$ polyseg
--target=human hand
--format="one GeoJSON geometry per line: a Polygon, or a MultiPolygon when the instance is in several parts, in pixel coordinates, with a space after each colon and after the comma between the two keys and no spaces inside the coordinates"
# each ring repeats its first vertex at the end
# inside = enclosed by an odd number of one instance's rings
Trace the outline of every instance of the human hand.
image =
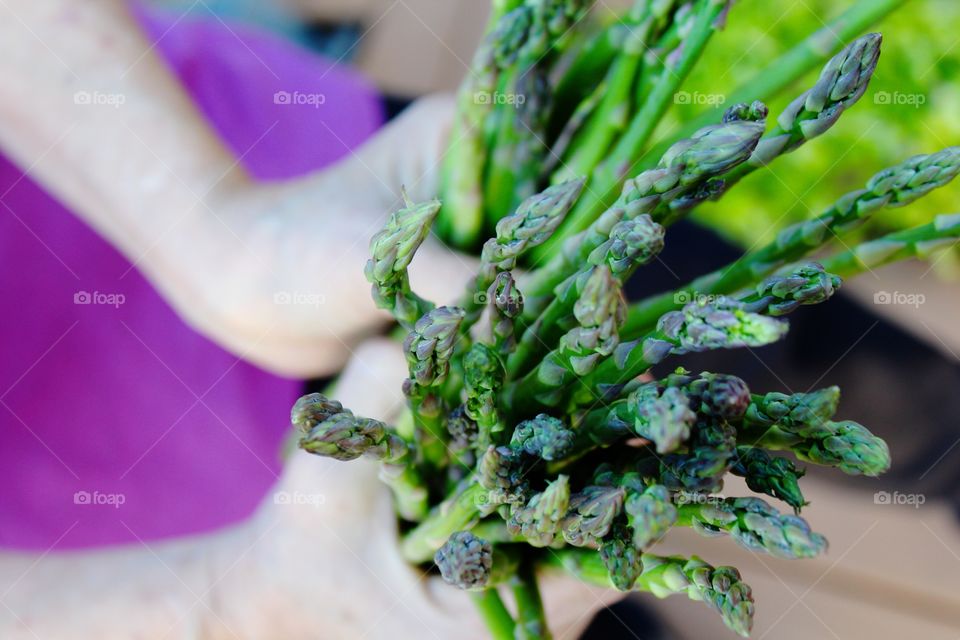
{"type": "MultiPolygon", "coordinates": [[[[395,517],[388,490],[378,481],[376,465],[362,461],[344,463],[297,452],[292,456],[276,493],[281,499],[267,502],[252,524],[247,536],[256,542],[216,595],[223,638],[237,632],[240,637],[329,638],[487,638],[485,631],[466,594],[406,564],[399,554],[395,517]]],[[[358,414],[385,420],[397,415],[404,402],[399,385],[407,369],[398,344],[379,338],[360,346],[337,385],[337,397],[358,414]]],[[[556,638],[576,638],[596,611],[619,597],[615,592],[593,588],[558,574],[547,574],[541,582],[548,619],[556,638]]]]}
{"type": "MultiPolygon", "coordinates": [[[[0,9],[0,147],[134,264],[188,323],[219,344],[267,369],[297,377],[334,373],[345,362],[352,347],[387,319],[374,308],[363,273],[369,239],[400,201],[400,189],[406,187],[412,198],[425,200],[437,197],[439,167],[453,113],[452,97],[430,97],[414,105],[365,144],[332,168],[298,179],[269,184],[254,182],[206,121],[133,20],[124,0],[96,2],[7,0],[0,9]],[[124,97],[123,109],[100,109],[76,104],[75,93],[93,90],[124,97]]],[[[442,304],[467,280],[467,260],[450,253],[431,238],[411,267],[417,289],[442,304]],[[419,282],[418,273],[444,274],[419,282]]]]}
{"type": "MultiPolygon", "coordinates": [[[[404,187],[415,202],[436,198],[439,190],[439,170],[453,110],[452,97],[434,96],[418,101],[360,149],[330,169],[305,178],[276,185],[248,184],[223,190],[220,207],[230,215],[233,234],[225,234],[219,224],[200,227],[187,241],[192,247],[171,247],[180,260],[205,262],[213,251],[220,256],[216,270],[198,267],[187,271],[197,281],[167,290],[167,295],[184,315],[220,343],[271,370],[295,376],[310,376],[335,372],[348,357],[352,346],[385,324],[387,316],[375,309],[363,271],[370,239],[392,211],[401,206],[400,189],[404,187]],[[203,291],[200,301],[191,292],[203,291]]],[[[473,259],[451,252],[433,235],[421,247],[411,267],[411,278],[419,293],[439,303],[454,301],[475,266],[473,259]]]]}

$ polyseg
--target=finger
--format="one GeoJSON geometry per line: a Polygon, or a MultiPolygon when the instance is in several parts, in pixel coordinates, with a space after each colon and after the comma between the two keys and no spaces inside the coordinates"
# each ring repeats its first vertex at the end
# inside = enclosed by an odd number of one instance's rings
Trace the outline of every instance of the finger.
{"type": "Polygon", "coordinates": [[[437,94],[420,99],[384,127],[378,134],[323,175],[329,186],[342,190],[357,189],[357,195],[364,197],[372,207],[387,210],[396,206],[400,201],[401,188],[405,188],[412,200],[419,201],[433,199],[439,195],[441,166],[448,142],[455,104],[453,95],[437,94]]]}

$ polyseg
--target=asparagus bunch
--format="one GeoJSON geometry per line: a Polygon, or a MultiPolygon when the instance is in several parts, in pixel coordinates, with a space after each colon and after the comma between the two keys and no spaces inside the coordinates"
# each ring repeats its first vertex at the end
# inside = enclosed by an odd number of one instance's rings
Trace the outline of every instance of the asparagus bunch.
{"type": "MultiPolygon", "coordinates": [[[[857,422],[839,418],[839,391],[835,386],[805,393],[752,392],[746,380],[720,372],[691,373],[673,361],[691,352],[763,347],[788,333],[787,315],[831,299],[845,277],[901,259],[928,256],[960,239],[960,216],[942,216],[930,224],[835,250],[832,243],[882,207],[905,206],[960,173],[960,152],[953,148],[911,159],[877,174],[865,188],[846,195],[821,216],[783,232],[776,241],[689,285],[628,305],[622,286],[636,271],[656,258],[673,223],[706,199],[721,197],[737,180],[824,133],[863,95],[879,58],[879,34],[856,39],[833,57],[808,41],[751,84],[756,93],[661,149],[648,144],[668,101],[730,8],[721,0],[640,0],[618,25],[593,28],[584,12],[590,3],[559,0],[500,1],[464,94],[537,84],[539,115],[463,99],[459,116],[465,147],[454,141],[442,202],[406,203],[374,238],[368,272],[377,304],[393,313],[403,332],[410,377],[402,384],[409,406],[393,427],[354,415],[329,398],[313,394],[299,401],[292,414],[304,451],[345,461],[364,456],[381,461],[384,478],[395,496],[402,535],[398,551],[409,563],[437,568],[442,580],[470,592],[494,638],[549,638],[536,581],[541,571],[562,571],[595,584],[662,597],[680,593],[708,603],[736,633],[749,634],[754,608],[750,589],[733,567],[713,567],[698,557],[659,557],[653,547],[676,526],[728,537],[751,550],[799,560],[824,553],[827,540],[802,519],[804,463],[836,468],[850,475],[876,476],[891,465],[886,444],[857,422]],[[405,271],[434,222],[440,234],[480,252],[479,268],[457,307],[437,306],[413,293],[405,271]],[[767,128],[764,99],[819,60],[826,60],[820,76],[767,128]],[[743,478],[751,492],[785,503],[787,514],[758,496],[718,497],[729,474],[743,478]],[[586,69],[603,83],[587,83],[586,69]],[[493,236],[481,245],[484,228],[493,236]]],[[[849,38],[898,3],[859,3],[834,30],[849,38]]]]}

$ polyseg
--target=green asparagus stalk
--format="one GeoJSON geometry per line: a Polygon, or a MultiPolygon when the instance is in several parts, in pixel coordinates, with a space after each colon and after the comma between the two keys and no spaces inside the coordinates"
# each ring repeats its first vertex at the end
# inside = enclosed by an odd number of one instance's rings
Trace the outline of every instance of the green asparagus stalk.
{"type": "Polygon", "coordinates": [[[669,61],[649,96],[632,119],[625,132],[603,162],[592,172],[589,182],[590,187],[562,227],[557,237],[546,243],[534,252],[534,259],[539,260],[557,250],[564,238],[587,228],[615,197],[623,182],[632,173],[635,161],[644,149],[672,100],[675,93],[700,56],[711,36],[723,24],[723,17],[729,6],[728,0],[699,0],[695,21],[681,48],[679,55],[669,61]]]}
{"type": "Polygon", "coordinates": [[[641,492],[633,491],[629,492],[624,508],[629,526],[632,531],[632,543],[634,548],[638,550],[646,549],[664,537],[668,530],[677,522],[677,510],[670,499],[670,494],[667,488],[661,485],[650,485],[641,492]]]}
{"type": "Polygon", "coordinates": [[[446,378],[457,341],[460,336],[459,329],[465,315],[463,310],[455,307],[440,307],[430,311],[418,320],[404,341],[403,348],[406,355],[410,376],[404,383],[403,389],[410,402],[415,422],[415,441],[422,456],[421,462],[432,467],[440,467],[447,456],[446,439],[447,432],[443,422],[447,412],[437,388],[446,378]]]}
{"type": "Polygon", "coordinates": [[[778,426],[787,431],[792,432],[815,427],[831,420],[837,412],[840,398],[840,389],[834,386],[807,393],[784,394],[779,392],[771,392],[764,395],[753,395],[742,422],[744,428],[755,430],[778,426]]]}
{"type": "MultiPolygon", "coordinates": [[[[726,173],[716,183],[720,186],[710,199],[717,199],[750,173],[797,149],[811,140],[827,132],[839,119],[842,114],[862,97],[876,68],[882,39],[880,34],[872,33],[857,39],[827,62],[814,86],[796,98],[778,117],[775,127],[763,136],[750,159],[726,173]]],[[[693,202],[682,211],[674,211],[673,220],[685,215],[700,202],[693,202]]],[[[749,113],[741,117],[758,117],[749,113]]],[[[761,114],[767,115],[764,106],[761,114]]],[[[748,108],[745,103],[738,108],[748,108]]]]}
{"type": "Polygon", "coordinates": [[[799,459],[814,464],[835,467],[850,475],[876,476],[888,470],[890,463],[889,449],[884,441],[870,433],[864,426],[852,421],[826,422],[792,429],[780,424],[763,430],[747,430],[737,436],[741,444],[777,451],[789,451],[799,459]]]}
{"type": "Polygon", "coordinates": [[[567,427],[562,420],[545,414],[539,414],[533,419],[524,421],[518,424],[512,435],[510,444],[511,448],[520,453],[538,458],[548,462],[560,460],[570,454],[575,442],[576,434],[567,427]]]}
{"type": "MultiPolygon", "coordinates": [[[[842,46],[908,2],[908,0],[860,0],[765,67],[762,71],[729,94],[727,98],[729,103],[739,103],[759,99],[767,102],[822,64],[842,46]]],[[[673,136],[684,137],[708,123],[713,114],[706,112],[702,116],[684,124],[673,136]]],[[[639,166],[650,166],[660,154],[668,143],[654,147],[640,159],[639,166]]]]}
{"type": "Polygon", "coordinates": [[[727,189],[757,168],[767,165],[775,158],[795,150],[804,144],[828,131],[839,119],[843,113],[859,100],[865,92],[878,62],[882,37],[877,33],[870,33],[855,40],[827,62],[814,86],[795,99],[779,116],[775,127],[762,138],[749,161],[732,170],[723,177],[727,189]]]}
{"type": "Polygon", "coordinates": [[[471,68],[458,95],[458,108],[451,134],[449,150],[443,166],[442,198],[446,206],[438,222],[438,233],[457,247],[468,248],[475,245],[482,231],[484,219],[483,198],[483,177],[489,150],[485,141],[484,128],[494,111],[494,97],[500,84],[502,71],[513,62],[530,29],[530,17],[525,11],[507,11],[504,5],[504,11],[493,28],[484,38],[474,57],[471,68]]]}
{"type": "Polygon", "coordinates": [[[516,624],[496,589],[488,589],[486,590],[470,592],[471,597],[477,610],[491,634],[492,640],[515,640],[516,624]]]}
{"type": "Polygon", "coordinates": [[[563,387],[578,377],[588,375],[603,358],[610,355],[619,343],[618,330],[624,316],[626,305],[620,285],[606,266],[594,268],[593,272],[584,285],[581,295],[574,307],[574,316],[579,326],[568,331],[560,340],[558,347],[548,353],[537,367],[522,379],[506,387],[502,398],[514,406],[523,406],[523,399],[535,396],[548,406],[555,405],[562,397],[550,394],[562,391],[563,387]]]}
{"type": "Polygon", "coordinates": [[[312,393],[303,396],[297,400],[291,411],[291,423],[302,437],[307,435],[314,427],[335,415],[346,412],[340,402],[329,398],[319,393],[312,393]]]}
{"type": "Polygon", "coordinates": [[[666,0],[658,2],[636,2],[624,21],[633,25],[629,30],[624,29],[619,43],[620,53],[614,60],[604,80],[603,96],[593,115],[567,151],[566,159],[561,169],[553,174],[554,181],[563,181],[571,178],[589,174],[601,160],[627,122],[631,114],[632,93],[641,69],[645,52],[669,24],[674,9],[679,0],[666,0]]]}
{"type": "Polygon", "coordinates": [[[392,214],[383,229],[374,235],[370,243],[371,258],[365,266],[366,279],[373,285],[373,298],[379,308],[390,311],[401,325],[408,329],[424,314],[433,308],[433,304],[421,298],[411,291],[407,269],[417,250],[426,238],[441,206],[439,200],[414,205],[403,192],[405,206],[392,214]]]}
{"type": "Polygon", "coordinates": [[[524,302],[523,295],[518,288],[511,272],[506,271],[498,274],[488,293],[491,318],[491,326],[492,340],[495,350],[504,357],[513,352],[516,347],[517,320],[523,312],[524,302]]]}
{"type": "MultiPolygon", "coordinates": [[[[557,285],[581,268],[595,250],[609,240],[612,230],[618,223],[647,214],[655,221],[668,215],[671,204],[697,195],[711,179],[726,172],[749,158],[763,133],[764,123],[744,120],[735,120],[703,128],[690,137],[674,144],[662,155],[658,168],[645,171],[624,184],[620,198],[584,232],[555,247],[547,259],[538,261],[538,267],[525,284],[527,299],[549,296],[557,285]]],[[[542,311],[542,306],[528,304],[524,317],[532,320],[542,311]]]]}
{"type": "Polygon", "coordinates": [[[933,154],[916,156],[874,175],[863,189],[848,193],[820,216],[791,226],[781,231],[773,242],[725,267],[700,277],[680,289],[653,297],[632,305],[624,329],[624,335],[635,335],[655,323],[659,317],[695,297],[706,295],[727,294],[746,287],[788,263],[803,257],[832,239],[857,227],[882,208],[904,206],[953,180],[960,171],[960,147],[951,147],[933,154]]]}
{"type": "Polygon", "coordinates": [[[343,461],[366,457],[382,462],[380,478],[392,489],[398,513],[406,520],[419,521],[426,516],[428,508],[428,496],[424,480],[413,465],[413,453],[410,444],[381,422],[356,416],[319,394],[311,394],[300,399],[294,409],[294,423],[302,434],[299,443],[300,448],[310,453],[343,461]],[[327,409],[338,409],[334,413],[327,409]]]}
{"type": "Polygon", "coordinates": [[[724,476],[732,467],[736,458],[737,432],[731,425],[722,419],[702,418],[693,430],[687,453],[671,453],[660,459],[658,483],[673,491],[680,491],[692,493],[703,493],[716,492],[722,489],[724,476]]]}
{"type": "Polygon", "coordinates": [[[696,415],[690,407],[690,400],[681,389],[674,387],[663,389],[656,383],[648,383],[641,386],[630,394],[627,398],[589,412],[578,426],[578,450],[583,451],[596,446],[608,446],[626,437],[639,437],[653,441],[659,454],[676,450],[689,436],[690,430],[696,419],[696,415]]]}
{"type": "MultiPolygon", "coordinates": [[[[747,637],[752,627],[754,610],[754,604],[750,587],[742,581],[739,572],[733,567],[713,567],[695,556],[689,559],[681,557],[665,557],[648,554],[642,554],[643,571],[633,585],[633,590],[648,592],[659,598],[685,592],[690,599],[704,602],[721,615],[724,622],[730,629],[742,636],[747,637]]],[[[583,549],[563,549],[550,556],[548,561],[551,565],[564,570],[587,583],[604,587],[614,587],[607,569],[597,552],[583,549]]]]}
{"type": "Polygon", "coordinates": [[[470,529],[479,519],[482,511],[490,506],[490,491],[480,484],[468,479],[449,497],[431,510],[430,515],[402,538],[400,546],[401,554],[405,560],[413,564],[419,564],[429,561],[454,532],[470,529]]]}
{"type": "Polygon", "coordinates": [[[508,359],[508,367],[514,376],[526,373],[537,360],[557,342],[562,334],[577,324],[576,309],[582,297],[590,295],[587,290],[594,286],[614,291],[618,287],[610,281],[611,276],[621,283],[628,279],[637,267],[652,260],[663,247],[663,228],[651,220],[649,216],[643,215],[636,218],[620,222],[611,230],[609,239],[595,249],[588,258],[588,264],[555,288],[553,298],[532,324],[526,328],[515,350],[508,359]]]}
{"type": "Polygon", "coordinates": [[[643,572],[642,551],[634,545],[629,529],[621,523],[617,523],[610,534],[599,547],[599,556],[607,570],[612,584],[619,592],[631,592],[634,585],[643,572]]]}
{"type": "Polygon", "coordinates": [[[478,429],[477,446],[484,450],[504,428],[496,405],[496,398],[504,382],[505,372],[501,360],[492,348],[482,343],[475,343],[464,357],[463,363],[464,371],[464,387],[466,394],[465,412],[476,424],[478,429]]]}
{"type": "Polygon", "coordinates": [[[544,547],[553,546],[559,537],[561,530],[561,522],[568,512],[570,507],[571,492],[568,477],[560,474],[556,480],[549,483],[544,491],[535,494],[524,504],[511,505],[510,516],[507,522],[507,530],[514,535],[521,536],[533,547],[544,547]]]}
{"type": "Polygon", "coordinates": [[[791,268],[782,275],[776,275],[769,277],[759,284],[755,290],[739,298],[745,304],[745,308],[753,312],[778,317],[791,313],[801,306],[819,304],[831,298],[840,288],[841,282],[839,277],[826,271],[821,264],[813,263],[806,263],[791,268]]]}
{"type": "Polygon", "coordinates": [[[465,591],[476,591],[489,589],[505,582],[516,572],[518,564],[516,555],[505,552],[504,548],[496,549],[487,541],[479,538],[469,531],[460,531],[453,534],[435,554],[434,559],[444,581],[465,591]]]}
{"type": "Polygon", "coordinates": [[[515,600],[517,612],[514,640],[551,640],[552,636],[549,630],[534,568],[531,562],[522,563],[516,574],[509,579],[508,584],[515,600]]]}
{"type": "Polygon", "coordinates": [[[560,523],[560,529],[565,543],[574,546],[598,546],[610,531],[616,518],[621,514],[625,498],[625,489],[618,487],[587,486],[581,491],[570,495],[569,510],[560,523]]]}
{"type": "Polygon", "coordinates": [[[759,498],[733,498],[698,502],[683,502],[678,505],[677,525],[688,526],[705,535],[729,534],[738,544],[752,551],[762,551],[786,559],[812,558],[826,551],[827,541],[822,535],[812,532],[807,522],[796,515],[782,515],[775,509],[759,498]]]}
{"type": "MultiPolygon", "coordinates": [[[[679,311],[674,311],[664,315],[657,324],[657,329],[636,340],[621,344],[614,355],[601,362],[594,371],[581,380],[579,386],[581,391],[575,400],[578,405],[590,405],[599,398],[613,399],[620,395],[624,385],[671,355],[720,349],[763,346],[775,342],[785,335],[788,327],[784,321],[746,311],[742,303],[719,296],[716,300],[696,300],[687,304],[679,311]]],[[[544,391],[550,390],[549,379],[530,383],[516,396],[531,399],[541,397],[544,391]]]]}
{"type": "Polygon", "coordinates": [[[485,243],[481,255],[481,265],[478,275],[468,288],[468,293],[463,302],[463,307],[467,312],[467,325],[473,324],[479,315],[482,303],[487,299],[488,291],[499,273],[512,270],[523,253],[544,242],[555,230],[583,190],[583,179],[552,186],[523,202],[513,214],[502,219],[497,223],[496,236],[485,243]]]}
{"type": "Polygon", "coordinates": [[[825,259],[826,268],[845,277],[851,277],[868,270],[875,269],[890,263],[910,258],[929,258],[937,252],[956,245],[960,236],[960,214],[939,215],[929,224],[903,231],[892,233],[877,239],[863,243],[825,259]]]}
{"type": "Polygon", "coordinates": [[[688,400],[692,409],[698,414],[729,421],[741,419],[748,408],[751,398],[748,386],[741,378],[732,375],[704,372],[695,377],[680,367],[663,381],[666,386],[680,389],[688,400]]]}
{"type": "Polygon", "coordinates": [[[548,77],[555,59],[564,47],[566,34],[581,18],[592,2],[585,0],[528,0],[516,11],[529,13],[530,26],[526,38],[518,51],[516,60],[506,72],[503,83],[505,99],[494,108],[502,115],[494,119],[497,125],[486,178],[485,201],[486,214],[491,227],[519,202],[535,193],[543,159],[547,151],[546,142],[551,94],[548,77]]]}
{"type": "Polygon", "coordinates": [[[805,474],[805,470],[796,466],[787,458],[771,456],[763,450],[755,447],[738,447],[736,464],[731,468],[731,473],[744,478],[748,487],[755,492],[762,493],[782,500],[794,508],[796,514],[807,504],[799,486],[799,479],[805,474]]]}

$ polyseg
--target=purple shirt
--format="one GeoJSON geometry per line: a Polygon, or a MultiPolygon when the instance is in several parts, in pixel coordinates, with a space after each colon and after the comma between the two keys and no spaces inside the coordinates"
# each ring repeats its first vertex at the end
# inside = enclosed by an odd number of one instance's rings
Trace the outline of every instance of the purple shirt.
{"type": "MultiPolygon", "coordinates": [[[[263,498],[280,470],[280,445],[288,430],[289,407],[300,392],[301,382],[277,377],[239,360],[187,327],[124,257],[4,158],[0,160],[0,248],[4,265],[0,277],[0,547],[28,549],[69,548],[147,540],[209,530],[246,518],[263,498]]],[[[138,12],[143,29],[230,149],[256,179],[267,180],[296,176],[328,165],[368,137],[382,121],[381,105],[372,88],[353,73],[277,39],[214,21],[183,20],[138,12]],[[284,100],[296,92],[339,96],[332,101],[284,100]]]]}

